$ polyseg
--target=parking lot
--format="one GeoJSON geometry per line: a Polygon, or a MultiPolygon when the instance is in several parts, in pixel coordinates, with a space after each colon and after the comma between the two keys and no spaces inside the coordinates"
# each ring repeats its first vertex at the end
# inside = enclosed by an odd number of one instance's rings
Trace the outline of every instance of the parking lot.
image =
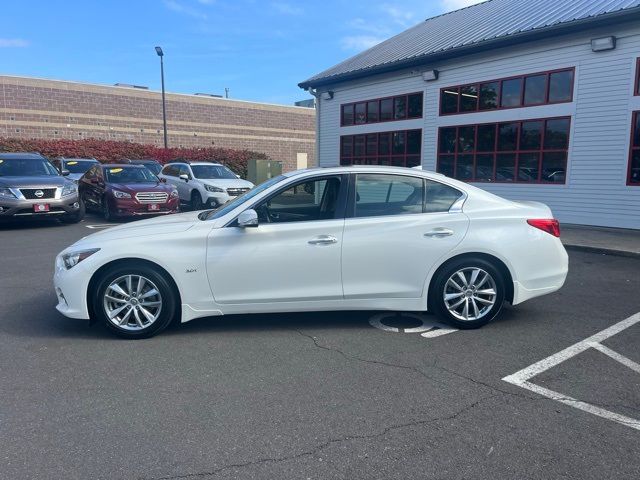
{"type": "Polygon", "coordinates": [[[238,316],[195,320],[146,341],[124,341],[111,336],[104,327],[66,318],[56,312],[52,280],[54,255],[69,244],[105,225],[102,219],[89,214],[79,225],[25,222],[0,225],[3,271],[0,281],[0,478],[131,479],[301,479],[524,478],[640,479],[640,259],[570,251],[570,273],[565,287],[557,293],[506,309],[498,320],[477,331],[459,331],[434,324],[431,315],[401,315],[358,312],[238,316]]]}

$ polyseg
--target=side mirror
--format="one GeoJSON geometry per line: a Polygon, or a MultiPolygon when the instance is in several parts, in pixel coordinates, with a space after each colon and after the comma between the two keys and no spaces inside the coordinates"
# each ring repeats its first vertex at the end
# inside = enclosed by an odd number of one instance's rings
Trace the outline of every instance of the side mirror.
{"type": "Polygon", "coordinates": [[[167,182],[166,178],[160,178],[159,181],[163,183],[166,183],[167,182]]]}
{"type": "Polygon", "coordinates": [[[237,174],[236,173],[236,177],[239,179],[241,179],[241,176],[237,174]]]}
{"type": "Polygon", "coordinates": [[[238,226],[242,228],[251,227],[257,227],[259,224],[257,212],[253,209],[249,209],[241,213],[237,218],[238,226]]]}
{"type": "Polygon", "coordinates": [[[70,171],[66,169],[62,169],[61,171],[61,175],[64,176],[68,176],[70,173],[70,171]]]}
{"type": "Polygon", "coordinates": [[[186,174],[183,174],[179,175],[179,177],[180,179],[185,181],[186,182],[190,181],[189,180],[189,176],[186,174]]]}

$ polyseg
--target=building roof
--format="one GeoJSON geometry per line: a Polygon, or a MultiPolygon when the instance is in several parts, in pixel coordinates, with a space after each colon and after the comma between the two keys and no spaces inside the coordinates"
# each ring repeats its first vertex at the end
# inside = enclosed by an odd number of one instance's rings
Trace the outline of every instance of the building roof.
{"type": "Polygon", "coordinates": [[[640,0],[489,0],[478,4],[428,19],[413,27],[300,83],[301,88],[315,87],[341,81],[418,65],[521,42],[530,41],[597,25],[636,19],[640,18],[640,0]]]}

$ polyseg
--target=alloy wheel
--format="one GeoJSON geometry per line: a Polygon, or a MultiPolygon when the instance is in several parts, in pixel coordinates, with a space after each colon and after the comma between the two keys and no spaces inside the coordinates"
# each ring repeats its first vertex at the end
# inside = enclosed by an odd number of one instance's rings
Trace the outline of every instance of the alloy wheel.
{"type": "Polygon", "coordinates": [[[146,328],[153,324],[159,317],[162,310],[162,297],[158,288],[152,281],[141,275],[122,275],[112,281],[106,289],[103,298],[103,305],[108,320],[117,327],[129,331],[138,331],[146,328]]]}
{"type": "Polygon", "coordinates": [[[486,316],[495,304],[497,296],[497,291],[496,284],[492,276],[486,271],[480,268],[474,267],[467,267],[459,270],[449,277],[445,285],[443,293],[444,303],[449,313],[454,317],[462,321],[469,321],[478,320],[486,316]]]}

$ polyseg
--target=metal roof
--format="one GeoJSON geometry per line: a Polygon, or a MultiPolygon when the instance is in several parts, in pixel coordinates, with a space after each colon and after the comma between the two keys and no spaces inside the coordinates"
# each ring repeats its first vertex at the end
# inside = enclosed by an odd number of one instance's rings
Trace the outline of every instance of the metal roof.
{"type": "Polygon", "coordinates": [[[636,19],[640,13],[640,0],[489,0],[478,4],[431,18],[393,37],[318,74],[299,84],[301,88],[313,87],[425,63],[515,43],[533,40],[607,22],[616,22],[636,19]]]}

